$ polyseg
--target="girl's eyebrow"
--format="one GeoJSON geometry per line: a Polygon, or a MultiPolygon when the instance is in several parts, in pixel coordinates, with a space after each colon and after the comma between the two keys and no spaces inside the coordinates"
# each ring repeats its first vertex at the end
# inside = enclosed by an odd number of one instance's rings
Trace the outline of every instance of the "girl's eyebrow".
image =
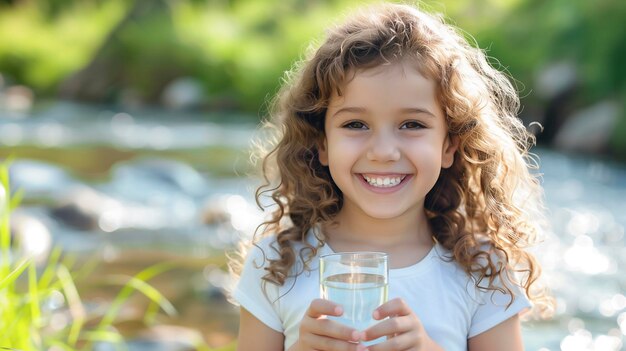
{"type": "Polygon", "coordinates": [[[366,111],[366,109],[361,107],[345,107],[341,108],[334,113],[333,116],[334,117],[341,113],[365,113],[366,111]]]}
{"type": "MultiPolygon", "coordinates": [[[[405,114],[425,114],[431,117],[437,117],[427,109],[423,108],[409,107],[411,108],[403,108],[399,110],[400,113],[405,114]]],[[[344,107],[334,112],[333,117],[341,113],[364,113],[368,110],[362,107],[344,107]]]]}
{"type": "Polygon", "coordinates": [[[430,117],[436,118],[436,115],[429,110],[425,108],[402,108],[404,109],[400,109],[400,112],[404,114],[411,114],[409,113],[418,114],[425,114],[429,116],[430,117]]]}

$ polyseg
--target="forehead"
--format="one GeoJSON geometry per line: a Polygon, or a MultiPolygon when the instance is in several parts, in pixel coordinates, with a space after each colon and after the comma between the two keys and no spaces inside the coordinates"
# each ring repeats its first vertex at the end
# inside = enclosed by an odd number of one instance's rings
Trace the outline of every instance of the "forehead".
{"type": "Polygon", "coordinates": [[[380,104],[390,107],[397,105],[408,105],[403,107],[416,107],[416,105],[431,107],[439,106],[436,96],[436,82],[425,75],[414,65],[404,62],[390,63],[373,67],[350,70],[346,81],[331,97],[329,109],[346,104],[355,104],[366,106],[380,104]]]}

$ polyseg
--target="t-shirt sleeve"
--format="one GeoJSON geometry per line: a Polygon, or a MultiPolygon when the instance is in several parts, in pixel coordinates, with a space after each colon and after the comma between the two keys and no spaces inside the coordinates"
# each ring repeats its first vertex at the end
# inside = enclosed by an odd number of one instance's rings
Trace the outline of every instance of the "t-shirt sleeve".
{"type": "Polygon", "coordinates": [[[263,251],[258,247],[252,246],[249,251],[245,261],[244,266],[239,279],[231,295],[235,302],[248,311],[258,319],[269,327],[279,332],[283,332],[283,328],[281,320],[277,312],[278,308],[278,287],[272,283],[266,282],[261,278],[267,273],[264,269],[267,264],[267,255],[269,255],[274,251],[267,245],[259,245],[263,247],[263,251]]]}
{"type": "MultiPolygon", "coordinates": [[[[486,291],[477,289],[477,307],[473,315],[471,326],[469,331],[468,338],[478,335],[494,327],[530,307],[530,302],[520,287],[507,281],[507,285],[512,291],[515,297],[511,304],[511,295],[498,291],[490,290],[486,291]]],[[[501,286],[502,282],[496,281],[495,284],[501,286]]]]}

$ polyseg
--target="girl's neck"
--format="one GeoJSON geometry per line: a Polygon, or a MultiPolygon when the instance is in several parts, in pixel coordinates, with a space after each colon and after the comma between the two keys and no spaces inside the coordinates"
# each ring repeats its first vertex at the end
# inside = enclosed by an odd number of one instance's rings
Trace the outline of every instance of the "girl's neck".
{"type": "Polygon", "coordinates": [[[428,248],[432,246],[432,233],[425,214],[422,210],[417,214],[409,214],[399,217],[388,219],[381,219],[354,215],[353,211],[341,211],[336,217],[335,223],[325,225],[323,229],[328,243],[335,251],[382,251],[389,252],[400,248],[409,246],[414,247],[419,246],[428,248]]]}

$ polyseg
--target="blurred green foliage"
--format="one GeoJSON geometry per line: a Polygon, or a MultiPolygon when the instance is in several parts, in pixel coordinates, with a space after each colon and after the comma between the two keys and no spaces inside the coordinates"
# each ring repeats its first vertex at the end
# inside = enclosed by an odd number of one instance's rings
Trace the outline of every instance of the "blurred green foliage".
{"type": "Polygon", "coordinates": [[[24,1],[12,6],[0,3],[0,65],[0,73],[5,74],[16,82],[30,86],[44,94],[53,94],[57,86],[65,77],[88,63],[93,53],[97,50],[103,39],[115,24],[123,15],[126,9],[123,1],[108,1],[99,3],[94,1],[76,2],[62,9],[51,5],[60,1],[24,1]]]}
{"type": "Polygon", "coordinates": [[[582,99],[587,102],[609,97],[617,98],[626,96],[626,67],[623,63],[626,56],[626,27],[624,23],[626,16],[626,2],[617,0],[599,0],[595,1],[575,0],[528,0],[520,2],[495,23],[483,29],[479,34],[479,41],[483,47],[490,47],[489,54],[499,59],[509,70],[516,79],[526,83],[532,83],[540,69],[551,63],[559,61],[569,61],[575,64],[580,78],[583,91],[582,99]]]}
{"type": "Polygon", "coordinates": [[[350,1],[316,1],[288,0],[279,2],[269,1],[179,1],[165,2],[164,10],[145,15],[116,33],[115,38],[107,38],[128,11],[132,9],[134,3],[120,0],[103,1],[87,0],[83,1],[57,0],[52,3],[65,3],[65,7],[51,6],[44,1],[23,1],[11,6],[0,4],[0,37],[8,39],[0,41],[0,71],[17,82],[32,87],[41,94],[54,94],[55,90],[68,75],[84,67],[108,39],[115,41],[112,55],[123,62],[118,88],[130,88],[148,101],[154,101],[166,83],[178,77],[194,76],[202,83],[212,105],[227,105],[253,112],[258,111],[264,100],[275,92],[282,75],[302,53],[311,39],[322,34],[323,30],[350,1]]]}
{"type": "MultiPolygon", "coordinates": [[[[212,107],[234,107],[257,115],[267,99],[275,93],[283,75],[304,53],[311,40],[321,39],[326,27],[336,21],[349,9],[370,1],[342,0],[179,0],[175,1],[145,0],[126,1],[122,0],[33,0],[11,1],[4,0],[0,5],[0,71],[17,82],[33,87],[40,95],[53,94],[64,79],[89,63],[105,42],[113,42],[113,53],[123,67],[112,90],[129,88],[147,102],[156,102],[165,85],[178,77],[195,77],[202,85],[212,107]],[[150,1],[163,4],[159,10],[132,21],[121,30],[114,30],[136,4],[150,1]]],[[[617,0],[500,0],[478,1],[444,0],[420,5],[431,11],[444,13],[450,21],[475,37],[478,45],[500,61],[505,69],[526,88],[521,95],[529,95],[528,102],[533,103],[532,91],[538,73],[550,63],[565,61],[573,63],[578,70],[582,95],[577,97],[580,106],[603,99],[625,100],[626,94],[626,66],[622,64],[626,51],[626,2],[617,0]]]]}

